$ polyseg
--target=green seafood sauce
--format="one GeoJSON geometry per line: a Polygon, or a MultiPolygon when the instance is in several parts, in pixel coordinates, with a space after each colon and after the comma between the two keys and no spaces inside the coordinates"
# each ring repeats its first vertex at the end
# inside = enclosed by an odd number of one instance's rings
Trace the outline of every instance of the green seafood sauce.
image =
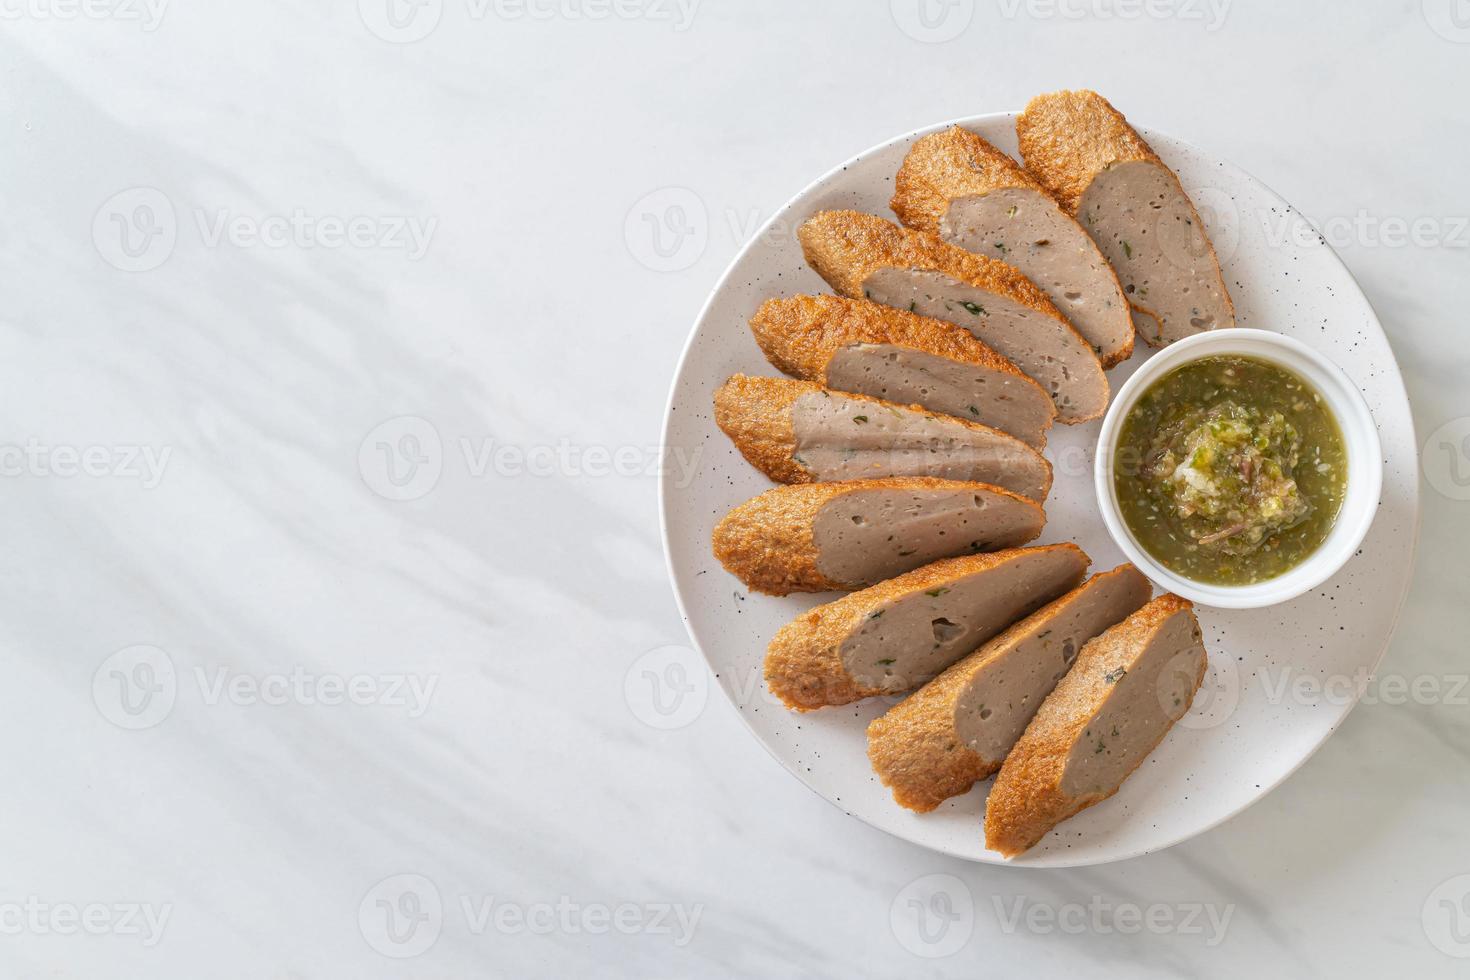
{"type": "Polygon", "coordinates": [[[1160,563],[1185,578],[1213,584],[1246,585],[1276,577],[1299,564],[1322,544],[1332,528],[1344,496],[1348,462],[1340,430],[1320,393],[1294,372],[1262,360],[1238,356],[1210,356],[1181,366],[1150,385],[1125,417],[1114,456],[1114,482],[1123,518],[1141,546],[1160,563]]]}

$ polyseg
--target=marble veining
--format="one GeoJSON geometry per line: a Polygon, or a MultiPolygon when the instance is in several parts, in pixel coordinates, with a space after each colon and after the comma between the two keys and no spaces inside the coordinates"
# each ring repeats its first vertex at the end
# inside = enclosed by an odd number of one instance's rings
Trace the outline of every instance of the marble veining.
{"type": "Polygon", "coordinates": [[[5,303],[0,304],[0,492],[3,496],[0,727],[12,748],[0,825],[11,843],[0,888],[0,975],[20,977],[362,977],[1178,975],[1460,976],[1470,950],[1469,796],[1464,542],[1470,533],[1470,400],[1460,314],[1467,304],[1462,87],[1470,44],[1449,0],[1386,7],[1166,1],[1136,13],[1106,3],[823,2],[358,0],[314,6],[162,0],[19,0],[1,9],[5,303]],[[1096,86],[1139,121],[1228,157],[1292,202],[1342,257],[1376,308],[1406,378],[1423,455],[1423,525],[1414,586],[1376,685],[1319,752],[1266,799],[1221,827],[1171,849],[1116,865],[1066,870],[981,867],[914,847],[861,823],[807,790],[763,752],[691,648],[672,597],[658,530],[657,473],[702,465],[657,445],[669,380],[698,308],[728,262],[783,201],[816,174],[893,135],[948,118],[1019,107],[1037,90],[1096,86]]]}

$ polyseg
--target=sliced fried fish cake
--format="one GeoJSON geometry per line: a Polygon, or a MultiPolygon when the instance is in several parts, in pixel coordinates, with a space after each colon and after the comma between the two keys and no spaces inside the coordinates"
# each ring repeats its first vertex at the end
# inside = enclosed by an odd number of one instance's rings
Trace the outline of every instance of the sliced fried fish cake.
{"type": "Polygon", "coordinates": [[[959,325],[1005,357],[1042,386],[1055,403],[1059,421],[1070,424],[1096,418],[1105,412],[1110,390],[1100,360],[1050,299],[1018,270],[1008,264],[953,246],[930,234],[905,229],[876,216],[854,211],[821,211],[804,222],[797,231],[807,261],[837,293],[853,298],[862,298],[959,325]]]}
{"type": "Polygon", "coordinates": [[[867,301],[820,295],[767,300],[749,322],[756,341],[773,365],[788,374],[833,388],[904,404],[911,403],[999,429],[1041,449],[1056,412],[1049,397],[1036,382],[964,329],[952,324],[867,301]]]}
{"type": "Polygon", "coordinates": [[[1116,272],[1134,312],[1138,332],[1153,346],[1162,346],[1202,331],[1232,327],[1236,315],[1215,252],[1196,209],[1176,176],[1111,103],[1093,91],[1054,92],[1033,98],[1017,121],[1018,142],[1027,170],[1061,200],[1093,238],[1116,272]]]}
{"type": "Polygon", "coordinates": [[[1040,453],[1016,437],[977,423],[931,412],[919,406],[905,406],[850,393],[832,391],[806,381],[734,375],[715,393],[715,421],[752,465],[780,483],[804,483],[898,476],[928,476],[988,483],[1041,502],[1051,486],[1051,466],[1040,453]]]}
{"type": "Polygon", "coordinates": [[[754,590],[774,595],[862,588],[941,559],[1020,546],[1038,537],[1046,521],[1042,507],[1030,499],[987,484],[916,477],[781,486],[768,491],[733,509],[716,527],[712,536],[714,553],[725,568],[754,590]]]}
{"type": "Polygon", "coordinates": [[[1010,858],[1031,848],[1062,821],[1112,796],[1189,709],[1207,668],[1207,658],[1198,621],[1188,600],[1166,593],[1084,646],[1071,670],[1048,697],[1004,763],[988,796],[985,820],[986,846],[1010,858]]]}
{"type": "Polygon", "coordinates": [[[957,126],[915,141],[896,177],[891,207],[907,227],[934,234],[950,244],[1011,264],[1047,294],[1108,367],[1126,359],[1133,350],[1134,330],[1128,304],[1115,272],[1091,237],[1048,191],[1011,158],[977,134],[957,126]]]}
{"type": "Polygon", "coordinates": [[[1074,544],[1058,544],[949,559],[923,567],[806,612],[780,630],[769,644],[765,665],[766,684],[790,708],[801,710],[848,703],[869,696],[901,693],[917,688],[1005,628],[1075,586],[1085,573],[1090,559],[1074,544]]]}
{"type": "Polygon", "coordinates": [[[1043,701],[1066,672],[1085,643],[1137,610],[1150,599],[1151,585],[1133,565],[1127,564],[1100,574],[1003,632],[870,724],[868,731],[868,754],[876,773],[902,806],[922,812],[931,810],[947,799],[967,792],[975,783],[997,771],[1043,701]]]}

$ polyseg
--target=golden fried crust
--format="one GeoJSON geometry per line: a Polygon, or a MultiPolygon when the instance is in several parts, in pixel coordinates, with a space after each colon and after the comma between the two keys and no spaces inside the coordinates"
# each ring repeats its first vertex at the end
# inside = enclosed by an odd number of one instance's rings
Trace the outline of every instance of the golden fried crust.
{"type": "Polygon", "coordinates": [[[869,758],[873,768],[899,805],[918,812],[930,812],[947,799],[965,793],[977,782],[989,776],[998,767],[986,763],[979,754],[959,741],[953,721],[953,700],[959,696],[958,688],[941,689],[910,710],[901,711],[949,675],[948,671],[886,714],[874,720],[867,729],[869,758]]]}
{"type": "Polygon", "coordinates": [[[775,481],[790,484],[816,483],[815,477],[793,459],[795,440],[792,406],[804,393],[819,392],[893,409],[906,409],[974,430],[986,432],[1007,440],[1040,459],[1045,469],[1045,481],[1038,500],[1045,500],[1051,487],[1053,475],[1050,461],[1024,442],[1000,430],[961,418],[937,414],[918,404],[904,405],[853,393],[834,393],[814,382],[736,374],[729,378],[714,394],[715,421],[750,464],[775,481]]]}
{"type": "Polygon", "coordinates": [[[827,295],[801,295],[787,299],[768,299],[750,320],[751,331],[770,362],[785,374],[825,384],[827,365],[840,349],[855,344],[890,344],[1004,373],[1033,386],[1044,396],[1044,390],[1012,363],[960,326],[875,303],[827,295]]]}
{"type": "Polygon", "coordinates": [[[1152,161],[1172,174],[1155,153],[1119,112],[1102,96],[1090,90],[1045,93],[1032,99],[1017,121],[1019,147],[1027,170],[1059,199],[1069,213],[1076,215],[1080,199],[1097,174],[1111,164],[1126,161],[1152,161]]]}
{"type": "Polygon", "coordinates": [[[1098,578],[1128,574],[1134,567],[1126,564],[1098,575],[1014,625],[941,673],[938,677],[868,725],[868,754],[873,768],[901,806],[920,812],[930,812],[945,800],[966,792],[976,783],[1001,768],[1000,762],[988,762],[958,739],[955,726],[955,708],[978,671],[1019,636],[1033,632],[1043,624],[1066,611],[1071,600],[1092,587],[1098,578]]]}
{"type": "Polygon", "coordinates": [[[873,272],[883,268],[933,271],[969,285],[997,294],[1031,309],[1067,322],[1047,296],[1018,270],[1006,263],[953,246],[929,233],[905,229],[876,216],[849,210],[829,211],[815,213],[798,228],[798,236],[807,262],[835,291],[850,298],[864,298],[864,283],[873,272]]]}
{"type": "Polygon", "coordinates": [[[1013,549],[941,560],[810,610],[780,629],[769,645],[764,667],[767,685],[789,709],[806,711],[888,693],[885,689],[861,685],[847,673],[839,655],[842,642],[881,605],[936,588],[959,578],[1001,566],[1021,554],[1048,551],[1072,551],[1080,558],[1083,571],[1091,559],[1074,544],[1065,543],[1038,547],[1013,549]]]}
{"type": "MultiPolygon", "coordinates": [[[[995,190],[1021,188],[1035,191],[1060,206],[1050,190],[1029,174],[1008,155],[977,134],[956,125],[947,131],[927,135],[916,142],[908,153],[895,179],[895,192],[889,204],[905,226],[939,236],[942,221],[955,201],[961,198],[982,196],[995,190]]],[[[1100,358],[1104,368],[1110,368],[1132,356],[1134,338],[1131,330],[1125,346],[1100,358]]]]}
{"type": "Polygon", "coordinates": [[[923,136],[912,146],[895,178],[895,191],[889,205],[906,227],[939,236],[941,223],[955,199],[981,195],[1000,189],[1017,188],[1034,190],[1049,197],[1050,193],[1009,156],[972,131],[956,126],[948,130],[923,136]]]}
{"type": "MultiPolygon", "coordinates": [[[[984,828],[987,847],[1011,858],[1035,845],[1060,822],[1114,795],[1128,776],[1107,792],[1068,796],[1061,789],[1069,753],[1113,688],[1103,677],[1115,665],[1131,666],[1156,631],[1171,617],[1183,610],[1193,621],[1192,603],[1174,594],[1166,594],[1151,601],[1127,619],[1085,644],[1072,668],[1045,701],[1002,766],[987,801],[984,828]]],[[[1203,661],[1189,699],[1202,681],[1206,665],[1203,661]]],[[[1139,754],[1134,769],[1152,752],[1158,743],[1139,754]]],[[[1169,731],[1165,728],[1158,741],[1169,731]]]]}
{"type": "Polygon", "coordinates": [[[784,595],[798,591],[828,591],[843,587],[819,572],[816,565],[817,552],[813,534],[813,522],[823,506],[853,485],[845,483],[817,483],[774,488],[734,508],[716,526],[712,535],[712,551],[724,568],[755,591],[773,595],[784,595]]]}
{"type": "Polygon", "coordinates": [[[812,480],[811,475],[791,458],[796,445],[791,407],[801,395],[818,387],[809,383],[737,374],[728,379],[714,395],[715,420],[749,463],[774,480],[784,483],[806,483],[812,480]]]}
{"type": "MultiPolygon", "coordinates": [[[[1111,104],[1097,92],[1082,90],[1050,93],[1034,97],[1017,120],[1018,143],[1027,170],[1053,193],[1069,213],[1076,217],[1082,196],[1098,174],[1116,162],[1149,161],[1169,176],[1192,211],[1194,221],[1203,234],[1204,224],[1177,176],[1111,104]]],[[[1226,309],[1233,315],[1234,305],[1225,286],[1213,244],[1205,234],[1203,240],[1219,278],[1226,309]]],[[[1130,306],[1147,316],[1156,326],[1162,323],[1153,311],[1130,298],[1130,306]]],[[[1160,340],[1154,330],[1144,335],[1156,347],[1160,340]]]]}
{"type": "Polygon", "coordinates": [[[731,510],[715,528],[712,537],[712,551],[722,565],[754,591],[780,596],[795,592],[818,592],[853,588],[853,584],[834,581],[817,570],[818,553],[813,536],[813,523],[824,505],[850,493],[872,491],[969,490],[999,494],[1034,509],[1044,523],[1044,513],[1038,502],[989,484],[924,477],[897,477],[787,486],[771,489],[731,510]]]}

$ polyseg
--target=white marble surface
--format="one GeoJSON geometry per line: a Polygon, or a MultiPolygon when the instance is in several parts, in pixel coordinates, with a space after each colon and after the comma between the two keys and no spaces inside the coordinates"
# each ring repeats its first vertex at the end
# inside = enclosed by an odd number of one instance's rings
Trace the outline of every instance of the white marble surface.
{"type": "Polygon", "coordinates": [[[916,20],[913,2],[426,0],[389,21],[384,0],[299,4],[182,0],[17,0],[0,6],[4,118],[0,392],[4,683],[0,729],[9,747],[0,900],[0,974],[13,977],[954,976],[1464,976],[1470,956],[1470,690],[1464,690],[1470,409],[1462,318],[1470,303],[1465,87],[1470,47],[1451,0],[1337,3],[958,0],[916,20]],[[1301,771],[1254,809],[1201,838],[1137,861],[1070,872],[975,867],[914,848],[853,821],[782,772],[697,671],[672,716],[653,709],[643,672],[688,658],[665,574],[651,474],[668,380],[699,303],[747,234],[809,178],[854,152],[920,123],[1020,105],[1036,90],[1099,87],[1138,120],[1212,148],[1262,178],[1327,230],[1391,332],[1428,451],[1417,584],[1383,672],[1420,684],[1421,697],[1374,696],[1301,771]],[[644,215],[669,223],[657,250],[644,215]],[[668,238],[682,213],[695,235],[668,238]]]}

